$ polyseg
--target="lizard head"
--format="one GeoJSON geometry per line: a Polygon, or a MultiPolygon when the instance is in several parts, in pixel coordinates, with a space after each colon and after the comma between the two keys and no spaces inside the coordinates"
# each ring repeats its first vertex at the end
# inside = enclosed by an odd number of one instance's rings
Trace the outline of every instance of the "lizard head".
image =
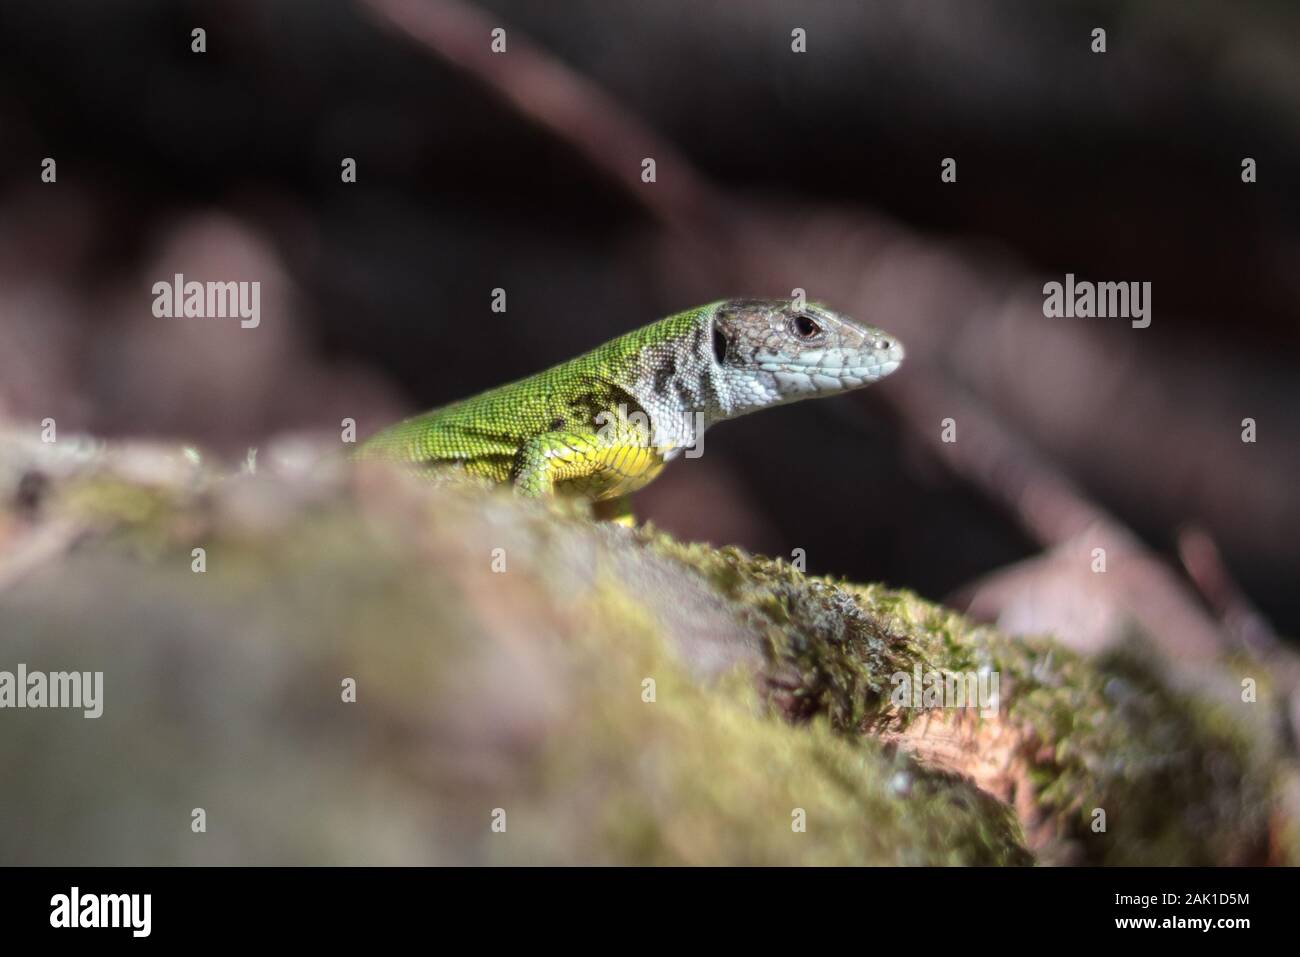
{"type": "Polygon", "coordinates": [[[904,348],[895,336],[830,310],[821,304],[807,303],[798,309],[792,300],[737,299],[716,303],[709,314],[716,373],[726,391],[731,416],[756,408],[842,392],[866,386],[897,370],[904,357],[904,348]]]}

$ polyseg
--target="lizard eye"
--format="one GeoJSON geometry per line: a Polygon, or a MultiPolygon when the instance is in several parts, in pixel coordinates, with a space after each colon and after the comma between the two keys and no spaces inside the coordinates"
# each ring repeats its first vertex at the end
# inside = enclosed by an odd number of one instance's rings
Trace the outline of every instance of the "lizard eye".
{"type": "Polygon", "coordinates": [[[723,364],[727,354],[728,348],[728,343],[724,334],[715,326],[713,332],[713,337],[712,341],[714,357],[719,365],[723,364]]]}
{"type": "Polygon", "coordinates": [[[791,321],[791,330],[798,337],[802,339],[813,339],[822,332],[821,326],[810,317],[804,314],[798,314],[791,321]]]}

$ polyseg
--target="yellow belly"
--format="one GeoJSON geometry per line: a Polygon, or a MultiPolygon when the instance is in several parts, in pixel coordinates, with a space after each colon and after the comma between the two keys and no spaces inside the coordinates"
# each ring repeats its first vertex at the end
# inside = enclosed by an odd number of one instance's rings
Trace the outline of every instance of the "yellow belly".
{"type": "Polygon", "coordinates": [[[663,456],[657,449],[640,445],[617,445],[594,450],[587,454],[586,464],[593,469],[590,473],[559,481],[556,489],[564,494],[581,495],[596,501],[617,498],[643,488],[661,472],[665,464],[663,456]]]}

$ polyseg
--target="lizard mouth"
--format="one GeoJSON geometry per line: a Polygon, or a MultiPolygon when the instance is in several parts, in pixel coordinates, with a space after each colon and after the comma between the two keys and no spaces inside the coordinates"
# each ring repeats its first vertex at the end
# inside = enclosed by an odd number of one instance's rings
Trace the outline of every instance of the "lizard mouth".
{"type": "Polygon", "coordinates": [[[901,366],[902,359],[900,355],[874,357],[858,362],[842,364],[830,364],[819,361],[814,362],[785,360],[765,357],[759,361],[759,368],[764,371],[777,374],[806,376],[821,388],[855,387],[871,383],[891,374],[901,366]]]}

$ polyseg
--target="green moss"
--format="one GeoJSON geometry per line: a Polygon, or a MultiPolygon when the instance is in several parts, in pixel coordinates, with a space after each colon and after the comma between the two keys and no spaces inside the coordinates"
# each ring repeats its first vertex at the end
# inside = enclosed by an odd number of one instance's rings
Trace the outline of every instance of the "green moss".
{"type": "Polygon", "coordinates": [[[889,709],[890,675],[911,671],[915,663],[930,668],[932,663],[910,633],[886,615],[874,614],[839,582],[808,577],[784,561],[751,556],[733,546],[717,549],[697,544],[685,545],[648,527],[641,530],[641,541],[657,553],[673,558],[702,575],[735,605],[736,613],[762,635],[770,681],[786,692],[784,710],[790,718],[803,719],[825,714],[834,729],[865,732],[885,721],[906,723],[912,716],[889,709]]]}
{"type": "Polygon", "coordinates": [[[1016,689],[1009,701],[1009,716],[1024,732],[1023,754],[1039,787],[1036,799],[1041,811],[1053,817],[1059,838],[1076,842],[1088,860],[1110,864],[1135,864],[1154,861],[1174,865],[1259,862],[1264,859],[1270,801],[1269,772],[1260,754],[1260,742],[1247,736],[1240,722],[1206,697],[1173,691],[1158,678],[1158,664],[1137,647],[1090,662],[1045,642],[1000,642],[997,651],[998,666],[1015,675],[1016,689]],[[1105,833],[1093,829],[1097,808],[1105,812],[1105,833]]]}
{"type": "Polygon", "coordinates": [[[926,769],[868,737],[853,738],[837,732],[825,713],[793,726],[768,713],[750,675],[735,671],[711,687],[695,681],[647,624],[652,616],[632,599],[621,582],[603,581],[584,604],[582,616],[593,628],[577,641],[593,680],[576,683],[586,696],[543,763],[554,800],[572,801],[573,781],[605,782],[590,798],[603,860],[662,864],[730,862],[740,864],[1024,864],[1031,862],[1009,809],[963,780],[926,769]],[[654,702],[642,700],[645,680],[654,680],[654,702]],[[617,653],[613,658],[608,635],[618,635],[617,653]],[[795,815],[802,815],[806,829],[795,831],[795,815]],[[580,749],[563,745],[572,739],[584,742],[580,749]]]}
{"type": "MultiPolygon", "coordinates": [[[[641,540],[658,553],[670,555],[702,575],[743,609],[764,633],[770,671],[778,675],[788,667],[798,678],[796,718],[827,717],[831,728],[848,735],[882,730],[905,731],[921,710],[888,708],[888,675],[920,665],[925,670],[968,673],[986,669],[999,673],[1004,708],[994,721],[1009,722],[1017,737],[1012,759],[1021,765],[1046,837],[1040,842],[1044,860],[1123,864],[1159,862],[1170,864],[1248,863],[1265,860],[1269,810],[1274,800],[1267,745],[1221,704],[1195,694],[1173,692],[1161,675],[1161,663],[1135,649],[1090,661],[1048,640],[1012,640],[907,592],[807,576],[783,562],[748,555],[737,549],[680,544],[648,528],[641,540]],[[1095,808],[1105,810],[1106,831],[1094,831],[1095,808]]],[[[973,735],[986,717],[971,712],[963,717],[973,735]]]]}

